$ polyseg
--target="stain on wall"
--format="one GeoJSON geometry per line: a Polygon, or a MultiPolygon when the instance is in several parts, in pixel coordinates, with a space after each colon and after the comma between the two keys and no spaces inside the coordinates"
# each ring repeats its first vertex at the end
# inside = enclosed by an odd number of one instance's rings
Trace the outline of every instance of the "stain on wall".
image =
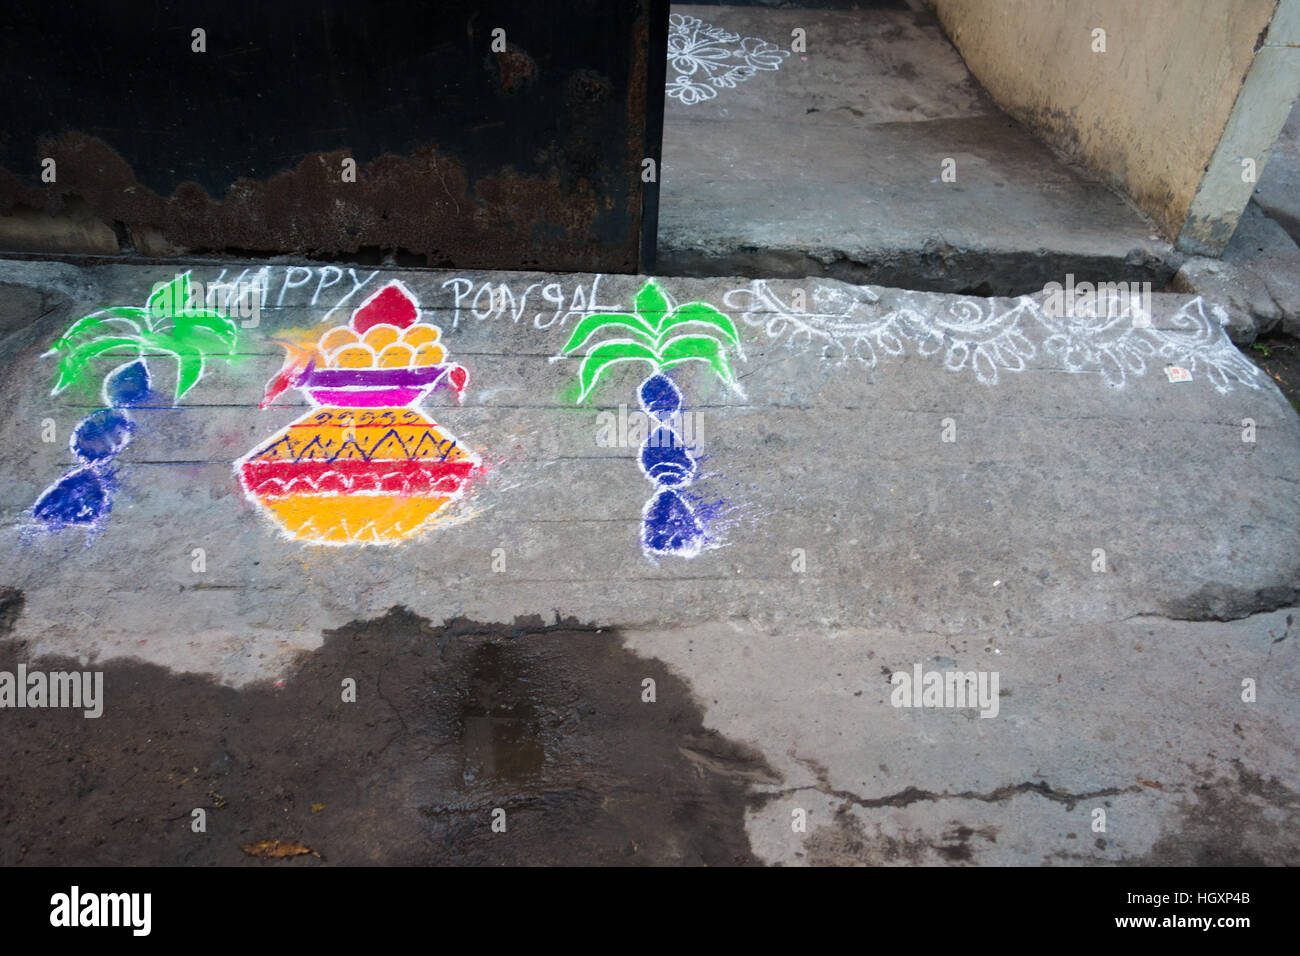
{"type": "Polygon", "coordinates": [[[1177,238],[1254,58],[1257,41],[1273,15],[1278,0],[1151,0],[1136,4],[1118,0],[1081,0],[1069,3],[1010,0],[995,5],[977,0],[927,0],[970,70],[1001,107],[1056,146],[1077,157],[1134,200],[1172,238],[1177,238]]]}

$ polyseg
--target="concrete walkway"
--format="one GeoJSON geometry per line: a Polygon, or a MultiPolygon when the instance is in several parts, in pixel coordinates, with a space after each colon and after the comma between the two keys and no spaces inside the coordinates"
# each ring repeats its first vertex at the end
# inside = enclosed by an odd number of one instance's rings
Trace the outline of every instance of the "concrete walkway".
{"type": "Polygon", "coordinates": [[[92,361],[86,382],[51,397],[56,360],[44,354],[78,317],[108,306],[138,306],[175,268],[6,262],[0,268],[4,345],[4,600],[9,669],[39,658],[106,670],[104,717],[73,724],[0,710],[16,742],[0,775],[0,808],[14,835],[2,861],[239,862],[241,840],[300,839],[335,862],[461,860],[827,863],[1294,863],[1297,858],[1300,529],[1300,421],[1273,384],[1230,345],[1213,302],[1159,294],[1138,319],[1055,318],[1039,299],[986,299],[847,285],[829,280],[661,279],[668,307],[704,300],[735,321],[741,345],[723,342],[735,386],[703,361],[669,369],[683,394],[700,472],[685,497],[707,536],[694,557],[646,552],[641,513],[656,489],[638,467],[637,392],[646,364],[612,364],[583,405],[573,402],[583,349],[556,358],[587,313],[630,311],[646,280],[628,276],[417,273],[234,263],[193,267],[203,285],[260,275],[266,304],[231,358],[209,356],[200,381],[175,404],[175,360],[148,358],[155,398],[129,410],[136,430],[120,455],[112,511],[96,527],[51,529],[31,512],[38,495],[77,465],[67,441],[76,422],[103,404],[98,383],[130,350],[92,361]],[[420,322],[440,326],[447,358],[471,373],[461,407],[442,389],[415,406],[482,463],[459,497],[397,545],[334,547],[289,539],[234,467],[314,409],[295,387],[257,408],[286,352],[272,340],[312,343],[395,279],[418,300],[420,322]],[[893,675],[969,671],[998,682],[980,707],[899,707],[893,675]],[[41,840],[55,808],[84,822],[75,838],[41,840]],[[518,815],[518,843],[488,837],[493,807],[518,815]],[[214,828],[203,838],[169,819],[209,806],[214,828]],[[357,678],[357,703],[339,703],[339,686],[357,678]]]}
{"type": "Polygon", "coordinates": [[[1300,109],[1293,106],[1290,115],[1273,148],[1262,172],[1259,185],[1255,192],[1255,199],[1267,215],[1282,225],[1295,241],[1300,242],[1300,109]]]}
{"type": "Polygon", "coordinates": [[[673,5],[665,116],[658,269],[675,275],[830,276],[843,280],[986,294],[1027,294],[1070,271],[1090,280],[1167,282],[1181,260],[1144,215],[1086,171],[1063,161],[991,103],[931,16],[906,10],[773,10],[741,7],[673,5]],[[796,30],[803,30],[804,52],[792,51],[796,30]]]}

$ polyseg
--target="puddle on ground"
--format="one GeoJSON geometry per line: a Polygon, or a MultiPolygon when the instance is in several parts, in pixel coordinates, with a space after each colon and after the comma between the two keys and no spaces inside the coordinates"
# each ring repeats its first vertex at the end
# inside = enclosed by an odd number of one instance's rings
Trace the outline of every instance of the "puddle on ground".
{"type": "MultiPolygon", "coordinates": [[[[104,715],[92,720],[66,710],[0,710],[7,760],[0,772],[0,864],[177,864],[320,865],[313,856],[266,863],[243,855],[241,845],[263,840],[297,841],[319,852],[328,864],[739,864],[753,862],[743,823],[753,781],[778,781],[756,753],[703,728],[702,713],[687,685],[660,663],[626,651],[616,631],[598,633],[571,620],[545,626],[539,618],[497,626],[456,619],[440,627],[400,607],[327,633],[322,649],[303,655],[279,687],[269,682],[237,690],[149,664],[121,660],[104,667],[104,715]],[[192,809],[206,810],[207,833],[191,832],[192,809]],[[642,703],[642,680],[656,681],[656,703],[642,703]],[[356,703],[342,701],[344,679],[356,680],[356,703]],[[493,810],[505,810],[506,832],[492,832],[493,810]]],[[[74,660],[47,658],[32,663],[22,642],[0,643],[0,670],[15,672],[19,662],[44,671],[83,670],[74,660]]]]}
{"type": "Polygon", "coordinates": [[[461,709],[461,739],[463,743],[463,780],[468,785],[487,777],[522,785],[540,778],[546,763],[546,752],[535,687],[522,677],[522,662],[509,646],[498,644],[483,644],[475,650],[467,694],[461,709]]]}

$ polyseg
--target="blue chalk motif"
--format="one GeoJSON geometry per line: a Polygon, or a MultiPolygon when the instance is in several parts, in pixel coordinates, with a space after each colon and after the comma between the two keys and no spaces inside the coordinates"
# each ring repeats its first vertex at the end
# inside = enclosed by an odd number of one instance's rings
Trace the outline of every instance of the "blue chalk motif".
{"type": "Polygon", "coordinates": [[[660,426],[652,431],[643,444],[640,455],[641,466],[650,480],[661,487],[685,486],[693,480],[697,472],[697,464],[685,447],[683,439],[671,428],[660,426]]]}
{"type": "Polygon", "coordinates": [[[103,391],[105,399],[114,407],[96,410],[85,417],[73,430],[69,443],[72,453],[85,464],[69,472],[40,495],[32,509],[33,516],[52,529],[73,525],[94,525],[111,512],[116,470],[109,463],[131,440],[136,425],[124,409],[142,404],[150,398],[150,377],[144,360],[137,360],[115,370],[105,379],[103,391]]]}
{"type": "Polygon", "coordinates": [[[117,408],[125,408],[140,405],[150,398],[150,378],[147,366],[144,360],[136,360],[117,369],[106,377],[104,384],[104,395],[109,404],[117,408]]]}
{"type": "Polygon", "coordinates": [[[55,484],[44,492],[33,507],[34,516],[55,528],[71,524],[93,524],[108,514],[111,509],[112,500],[111,496],[113,471],[98,465],[89,465],[68,473],[55,484]]]}
{"type": "Polygon", "coordinates": [[[643,542],[648,549],[657,553],[690,555],[696,553],[703,543],[705,535],[704,530],[693,510],[676,490],[665,489],[658,492],[648,504],[643,517],[643,542]]]}
{"type": "Polygon", "coordinates": [[[690,484],[698,474],[698,464],[683,440],[670,423],[681,411],[683,399],[681,392],[667,375],[655,372],[641,384],[637,394],[642,408],[652,419],[661,423],[647,436],[638,458],[646,475],[659,489],[643,511],[642,543],[650,552],[690,556],[698,553],[705,541],[705,530],[694,510],[678,490],[690,484]]]}
{"type": "Polygon", "coordinates": [[[90,414],[77,425],[72,434],[71,445],[73,453],[86,462],[93,462],[111,457],[121,451],[130,440],[135,426],[125,413],[116,409],[101,409],[90,414]]]}
{"type": "Polygon", "coordinates": [[[656,373],[645,380],[638,389],[638,396],[641,406],[646,413],[657,420],[665,423],[681,410],[683,399],[682,393],[667,374],[656,373]]]}

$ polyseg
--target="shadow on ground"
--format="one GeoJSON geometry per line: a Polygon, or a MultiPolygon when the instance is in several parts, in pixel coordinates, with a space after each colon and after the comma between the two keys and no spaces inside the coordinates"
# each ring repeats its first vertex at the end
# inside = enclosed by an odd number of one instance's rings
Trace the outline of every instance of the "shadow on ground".
{"type": "Polygon", "coordinates": [[[1271,378],[1277,382],[1278,386],[1292,406],[1300,413],[1300,340],[1280,335],[1259,338],[1249,346],[1243,346],[1242,351],[1271,378]]]}
{"type": "MultiPolygon", "coordinates": [[[[688,687],[661,664],[625,651],[617,633],[566,622],[517,621],[514,627],[455,620],[442,627],[396,607],[384,616],[327,632],[321,650],[304,655],[284,681],[231,689],[203,677],[127,660],[104,666],[104,716],[86,720],[79,710],[1,710],[8,758],[0,774],[0,864],[320,865],[311,855],[270,862],[247,857],[240,847],[261,840],[299,841],[333,864],[741,864],[753,862],[744,824],[750,782],[777,779],[756,754],[705,729],[688,687]],[[206,810],[207,833],[191,832],[193,809],[206,810]],[[644,679],[655,680],[656,703],[641,702],[644,679]],[[505,810],[506,833],[492,832],[493,809],[505,810]],[[356,703],[342,701],[345,678],[356,681],[356,703]]],[[[0,645],[0,670],[15,672],[19,662],[46,671],[94,669],[63,658],[28,661],[23,641],[0,645]]],[[[16,617],[22,596],[10,591],[0,627],[16,617]]]]}

